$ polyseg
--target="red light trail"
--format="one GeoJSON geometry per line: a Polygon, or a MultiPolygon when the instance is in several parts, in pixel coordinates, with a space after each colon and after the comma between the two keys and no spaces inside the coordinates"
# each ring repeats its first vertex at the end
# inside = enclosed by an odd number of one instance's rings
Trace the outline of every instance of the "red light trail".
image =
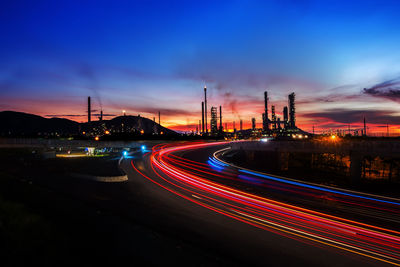
{"type": "MultiPolygon", "coordinates": [[[[400,266],[400,232],[395,230],[369,224],[286,203],[246,192],[233,188],[212,180],[212,178],[233,180],[238,178],[238,172],[227,166],[219,166],[193,161],[177,155],[177,153],[215,146],[220,146],[226,143],[193,143],[189,144],[172,144],[155,146],[150,154],[151,167],[156,175],[153,179],[131,161],[132,167],[144,177],[172,193],[208,209],[256,227],[304,242],[320,246],[324,245],[371,258],[386,263],[400,266]]],[[[372,213],[379,209],[399,217],[400,213],[399,204],[388,202],[380,202],[372,198],[357,198],[357,195],[343,195],[333,192],[329,192],[332,199],[346,205],[358,206],[372,213]]],[[[304,197],[322,196],[319,188],[306,188],[293,184],[281,184],[277,186],[274,180],[276,190],[281,190],[298,194],[304,197]]],[[[246,175],[251,176],[250,172],[246,175]]]]}

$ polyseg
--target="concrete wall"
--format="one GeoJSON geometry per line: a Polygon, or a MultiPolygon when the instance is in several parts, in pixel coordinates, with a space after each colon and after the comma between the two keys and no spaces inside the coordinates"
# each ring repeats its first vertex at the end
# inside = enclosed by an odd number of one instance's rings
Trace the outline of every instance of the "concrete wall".
{"type": "MultiPolygon", "coordinates": [[[[266,154],[269,161],[274,163],[275,168],[281,170],[285,169],[284,163],[285,153],[289,153],[318,154],[327,153],[332,154],[345,155],[349,156],[350,164],[349,174],[352,181],[356,183],[361,179],[362,171],[362,164],[365,157],[373,157],[400,158],[400,141],[386,140],[364,140],[348,141],[343,139],[336,141],[266,141],[268,142],[256,141],[232,142],[230,147],[234,150],[243,150],[245,153],[247,158],[250,159],[256,154],[266,154]]],[[[307,162],[303,162],[306,168],[307,162]]]]}

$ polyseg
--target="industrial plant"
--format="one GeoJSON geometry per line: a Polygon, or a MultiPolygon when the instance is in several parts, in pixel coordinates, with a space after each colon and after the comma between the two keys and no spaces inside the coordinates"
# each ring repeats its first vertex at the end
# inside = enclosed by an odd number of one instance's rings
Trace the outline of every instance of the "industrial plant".
{"type": "Polygon", "coordinates": [[[219,137],[224,137],[243,138],[268,136],[279,137],[295,137],[302,136],[300,137],[311,135],[298,128],[296,125],[295,92],[293,92],[288,95],[288,105],[283,107],[282,112],[283,118],[278,117],[276,113],[276,106],[271,104],[271,116],[269,116],[269,100],[267,91],[264,92],[264,111],[262,114],[262,128],[257,128],[256,118],[251,119],[251,129],[243,129],[243,121],[241,118],[239,131],[237,131],[235,121],[232,122],[233,126],[233,131],[228,131],[226,121],[225,124],[225,128],[222,127],[222,106],[219,106],[219,128],[218,125],[218,120],[217,107],[213,106],[211,108],[210,133],[208,130],[207,103],[207,88],[205,85],[204,90],[204,100],[201,104],[201,122],[199,119],[199,125],[196,131],[204,137],[210,136],[219,137]]]}

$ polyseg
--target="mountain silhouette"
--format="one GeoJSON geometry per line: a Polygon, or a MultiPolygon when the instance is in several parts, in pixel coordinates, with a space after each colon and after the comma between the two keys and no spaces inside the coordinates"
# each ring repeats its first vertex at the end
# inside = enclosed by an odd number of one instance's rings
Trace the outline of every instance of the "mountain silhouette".
{"type": "Polygon", "coordinates": [[[149,119],[139,116],[122,116],[116,117],[110,120],[95,121],[83,123],[79,123],[74,121],[62,118],[46,118],[36,115],[27,113],[11,111],[2,111],[0,114],[0,136],[46,136],[51,135],[55,136],[78,135],[84,131],[89,132],[94,130],[99,131],[104,130],[102,129],[108,130],[112,133],[141,134],[149,135],[155,133],[162,133],[165,135],[176,135],[176,132],[164,127],[149,119]]]}

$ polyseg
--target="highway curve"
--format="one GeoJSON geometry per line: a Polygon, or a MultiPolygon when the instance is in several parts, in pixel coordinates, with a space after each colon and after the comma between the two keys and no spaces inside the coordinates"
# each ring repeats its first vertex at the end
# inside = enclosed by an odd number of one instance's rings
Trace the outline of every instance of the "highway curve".
{"type": "Polygon", "coordinates": [[[137,155],[123,162],[124,169],[131,168],[128,172],[129,179],[142,179],[143,183],[152,184],[148,194],[154,194],[159,201],[162,212],[168,212],[169,207],[172,215],[169,219],[185,232],[194,233],[186,238],[198,237],[193,243],[198,243],[231,258],[240,265],[244,264],[272,266],[286,266],[290,265],[305,266],[365,266],[400,265],[400,204],[397,200],[355,192],[320,186],[254,172],[229,165],[218,158],[218,152],[228,147],[230,143],[188,143],[157,145],[141,157],[137,155]],[[179,219],[179,213],[185,220],[179,219]]]}

